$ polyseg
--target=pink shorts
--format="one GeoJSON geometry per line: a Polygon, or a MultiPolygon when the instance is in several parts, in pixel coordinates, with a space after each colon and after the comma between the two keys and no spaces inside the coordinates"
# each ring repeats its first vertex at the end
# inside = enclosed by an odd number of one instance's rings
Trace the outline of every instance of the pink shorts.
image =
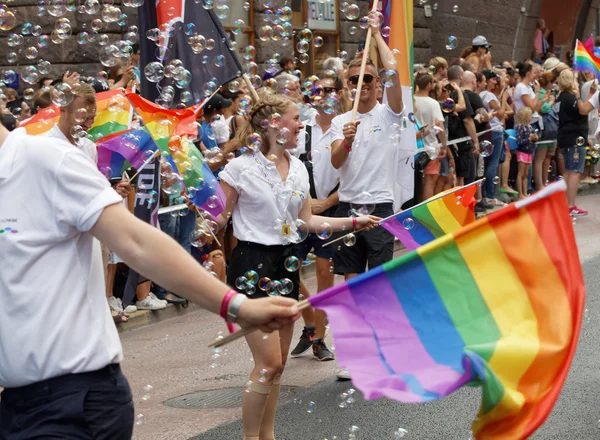
{"type": "Polygon", "coordinates": [[[516,152],[517,156],[517,162],[530,163],[532,163],[532,154],[523,153],[523,152],[518,151],[516,152]]]}
{"type": "Polygon", "coordinates": [[[439,175],[440,169],[440,159],[433,159],[435,160],[431,160],[425,167],[424,170],[424,174],[427,175],[439,175]]]}

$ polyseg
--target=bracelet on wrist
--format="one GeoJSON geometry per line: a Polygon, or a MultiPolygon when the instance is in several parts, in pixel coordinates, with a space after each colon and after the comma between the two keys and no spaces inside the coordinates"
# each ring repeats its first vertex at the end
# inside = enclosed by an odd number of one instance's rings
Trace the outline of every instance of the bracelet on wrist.
{"type": "Polygon", "coordinates": [[[220,311],[220,315],[223,319],[227,319],[227,315],[230,303],[233,297],[237,295],[238,294],[235,290],[231,289],[224,295],[221,305],[220,311]]]}
{"type": "Polygon", "coordinates": [[[352,147],[349,145],[348,144],[346,140],[344,139],[342,143],[342,144],[347,151],[350,152],[352,151],[352,147]]]}
{"type": "Polygon", "coordinates": [[[357,226],[357,221],[356,217],[352,217],[352,225],[354,230],[356,230],[357,226]]]}
{"type": "Polygon", "coordinates": [[[227,322],[233,323],[237,322],[237,320],[242,303],[248,299],[245,295],[241,294],[236,294],[231,301],[230,301],[226,319],[227,322]]]}

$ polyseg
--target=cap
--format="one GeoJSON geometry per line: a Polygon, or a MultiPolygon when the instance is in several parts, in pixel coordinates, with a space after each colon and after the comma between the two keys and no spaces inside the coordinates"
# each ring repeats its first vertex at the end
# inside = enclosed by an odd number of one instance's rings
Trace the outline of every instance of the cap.
{"type": "Polygon", "coordinates": [[[472,41],[472,46],[483,46],[489,48],[491,47],[491,43],[490,45],[487,40],[484,36],[478,35],[480,36],[476,36],[472,41]]]}
{"type": "Polygon", "coordinates": [[[544,73],[553,71],[555,69],[561,64],[559,59],[552,57],[550,57],[544,62],[543,67],[543,71],[544,73]]]}
{"type": "Polygon", "coordinates": [[[234,92],[230,92],[232,91],[226,89],[222,89],[220,95],[227,100],[231,100],[232,101],[238,98],[239,96],[244,94],[243,92],[239,90],[234,92]]]}
{"type": "Polygon", "coordinates": [[[489,80],[493,78],[498,78],[498,76],[494,71],[486,69],[485,68],[482,72],[482,73],[486,79],[487,80],[489,80]]]}
{"type": "Polygon", "coordinates": [[[207,102],[203,108],[205,112],[212,112],[223,108],[227,108],[232,105],[232,101],[224,98],[223,96],[217,93],[207,102]]]}

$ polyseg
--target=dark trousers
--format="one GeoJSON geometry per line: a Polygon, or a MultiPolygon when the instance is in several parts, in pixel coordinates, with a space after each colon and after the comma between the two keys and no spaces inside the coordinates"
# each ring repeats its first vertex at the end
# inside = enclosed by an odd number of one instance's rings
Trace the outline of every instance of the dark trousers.
{"type": "Polygon", "coordinates": [[[134,408],[130,387],[118,364],[114,364],[93,372],[64,375],[22,387],[5,389],[1,394],[0,409],[0,440],[83,439],[130,440],[133,434],[134,408]]]}

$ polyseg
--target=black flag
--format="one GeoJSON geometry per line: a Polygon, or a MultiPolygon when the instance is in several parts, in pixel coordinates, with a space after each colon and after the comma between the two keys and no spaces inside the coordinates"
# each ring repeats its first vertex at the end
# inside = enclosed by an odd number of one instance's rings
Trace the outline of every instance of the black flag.
{"type": "Polygon", "coordinates": [[[192,101],[184,102],[187,106],[199,103],[220,86],[242,75],[243,68],[220,21],[213,10],[207,10],[193,0],[162,0],[156,1],[145,1],[139,10],[140,40],[141,59],[140,64],[141,88],[142,96],[152,101],[156,101],[162,89],[170,85],[175,90],[175,103],[179,102],[183,92],[191,92],[192,101]],[[159,62],[166,68],[174,60],[180,60],[182,67],[191,72],[191,80],[187,84],[187,78],[177,78],[165,76],[157,82],[149,81],[149,77],[155,81],[163,75],[159,74],[146,76],[145,69],[149,64],[159,62]],[[215,90],[205,86],[212,78],[215,83],[215,90]]]}

